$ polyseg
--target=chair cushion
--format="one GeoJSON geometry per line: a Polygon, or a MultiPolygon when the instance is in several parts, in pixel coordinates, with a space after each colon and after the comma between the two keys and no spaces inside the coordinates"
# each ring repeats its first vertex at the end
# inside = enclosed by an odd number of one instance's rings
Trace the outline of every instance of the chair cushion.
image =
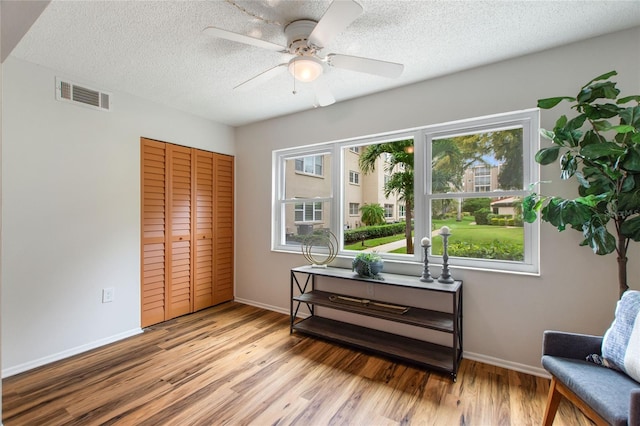
{"type": "Polygon", "coordinates": [[[640,291],[627,290],[623,295],[617,304],[614,321],[603,337],[602,348],[602,356],[606,362],[605,365],[611,366],[624,372],[636,380],[640,382],[640,319],[640,291]]]}
{"type": "Polygon", "coordinates": [[[570,389],[588,405],[613,425],[626,425],[629,415],[631,390],[640,388],[640,384],[636,382],[624,374],[615,370],[598,366],[584,360],[557,357],[545,355],[542,359],[543,367],[570,389]]]}

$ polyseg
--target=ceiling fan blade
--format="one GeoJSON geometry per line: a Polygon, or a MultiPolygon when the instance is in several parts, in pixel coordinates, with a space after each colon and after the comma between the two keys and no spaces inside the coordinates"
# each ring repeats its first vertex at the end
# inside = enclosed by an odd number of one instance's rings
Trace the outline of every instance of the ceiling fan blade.
{"type": "Polygon", "coordinates": [[[321,49],[328,45],[333,38],[341,32],[359,16],[363,13],[363,8],[359,4],[352,0],[334,0],[324,14],[311,33],[308,39],[308,44],[321,49]]]}
{"type": "Polygon", "coordinates": [[[214,27],[206,27],[203,32],[211,36],[258,47],[278,52],[285,52],[287,51],[286,47],[263,40],[214,27]]]}
{"type": "Polygon", "coordinates": [[[315,80],[312,84],[315,94],[317,104],[322,107],[331,105],[335,103],[335,99],[328,87],[322,78],[320,78],[315,80]]]}
{"type": "Polygon", "coordinates": [[[346,55],[335,54],[327,55],[327,61],[329,65],[339,68],[382,76],[384,77],[395,78],[399,77],[402,73],[405,65],[397,63],[383,61],[374,59],[364,58],[346,55]]]}
{"type": "Polygon", "coordinates": [[[288,63],[282,63],[261,73],[254,77],[234,87],[234,90],[247,91],[252,89],[275,77],[283,72],[287,69],[288,63]]]}

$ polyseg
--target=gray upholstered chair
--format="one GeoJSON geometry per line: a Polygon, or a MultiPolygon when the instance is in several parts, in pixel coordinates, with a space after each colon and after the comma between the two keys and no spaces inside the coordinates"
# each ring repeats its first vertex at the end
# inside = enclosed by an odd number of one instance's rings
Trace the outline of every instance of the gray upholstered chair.
{"type": "Polygon", "coordinates": [[[640,426],[640,384],[621,372],[586,361],[586,357],[591,354],[601,354],[602,337],[598,336],[551,331],[545,331],[543,338],[543,348],[542,365],[552,375],[552,379],[543,421],[544,426],[552,425],[560,402],[563,396],[576,406],[597,425],[619,425],[640,426]]]}

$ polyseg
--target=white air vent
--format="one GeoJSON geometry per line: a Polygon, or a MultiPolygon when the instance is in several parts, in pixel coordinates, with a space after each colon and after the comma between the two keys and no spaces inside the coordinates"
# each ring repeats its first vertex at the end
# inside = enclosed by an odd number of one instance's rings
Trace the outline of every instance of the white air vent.
{"type": "Polygon", "coordinates": [[[110,111],[110,94],[105,92],[100,91],[57,78],[56,81],[56,99],[61,101],[70,102],[75,104],[105,111],[110,111]]]}

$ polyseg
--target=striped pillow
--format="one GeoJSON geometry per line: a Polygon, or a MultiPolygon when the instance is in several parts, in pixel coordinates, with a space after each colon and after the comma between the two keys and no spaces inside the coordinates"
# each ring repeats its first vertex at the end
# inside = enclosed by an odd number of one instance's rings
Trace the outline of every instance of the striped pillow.
{"type": "Polygon", "coordinates": [[[602,356],[609,365],[624,372],[635,380],[640,382],[640,291],[627,290],[618,302],[616,308],[614,321],[604,335],[602,345],[602,356]]]}

